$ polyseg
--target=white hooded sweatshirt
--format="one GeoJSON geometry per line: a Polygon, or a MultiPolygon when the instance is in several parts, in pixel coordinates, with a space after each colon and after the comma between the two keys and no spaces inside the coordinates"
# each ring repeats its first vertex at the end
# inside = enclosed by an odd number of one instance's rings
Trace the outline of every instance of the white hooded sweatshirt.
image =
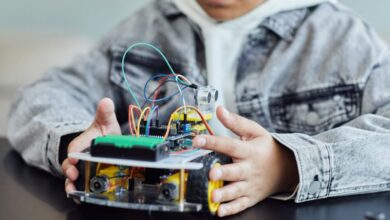
{"type": "MultiPolygon", "coordinates": [[[[208,84],[214,86],[219,92],[219,99],[216,105],[221,105],[225,107],[229,110],[235,112],[237,111],[235,104],[234,93],[237,65],[237,62],[247,36],[251,31],[268,17],[281,12],[307,7],[314,6],[321,3],[328,2],[334,2],[338,0],[267,0],[246,14],[238,18],[223,22],[219,22],[208,15],[198,3],[197,0],[172,0],[181,11],[190,19],[198,25],[201,29],[204,40],[206,57],[206,64],[208,84]]],[[[231,135],[218,121],[212,121],[213,127],[218,135],[231,135]]]]}

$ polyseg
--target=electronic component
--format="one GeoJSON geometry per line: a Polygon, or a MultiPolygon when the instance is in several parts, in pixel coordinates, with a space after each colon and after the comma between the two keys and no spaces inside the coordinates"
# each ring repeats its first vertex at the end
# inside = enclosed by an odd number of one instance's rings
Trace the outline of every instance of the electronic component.
{"type": "Polygon", "coordinates": [[[195,99],[196,105],[200,111],[204,113],[204,114],[212,112],[214,112],[215,106],[215,104],[218,99],[218,91],[214,88],[210,86],[205,86],[207,87],[200,87],[197,89],[196,90],[195,99]]]}
{"type": "MultiPolygon", "coordinates": [[[[149,135],[154,136],[164,136],[165,132],[166,134],[167,127],[165,126],[150,126],[149,129],[149,135]]],[[[171,128],[170,126],[169,136],[173,136],[177,135],[178,131],[177,131],[176,127],[172,126],[171,128]]],[[[146,132],[146,125],[142,124],[141,124],[140,128],[140,132],[141,134],[145,134],[146,132]]]]}
{"type": "Polygon", "coordinates": [[[112,192],[117,191],[120,189],[127,189],[128,185],[128,180],[125,178],[129,176],[129,171],[128,167],[120,166],[109,166],[100,164],[95,168],[96,174],[97,175],[90,179],[90,188],[91,192],[98,193],[108,193],[112,192]]]}
{"type": "Polygon", "coordinates": [[[191,124],[187,123],[186,124],[182,124],[182,127],[181,128],[183,133],[190,133],[191,131],[191,124]]]}
{"type": "MultiPolygon", "coordinates": [[[[186,114],[186,119],[188,122],[195,123],[202,122],[202,120],[198,113],[196,111],[189,109],[186,114]]],[[[185,119],[185,115],[183,112],[179,113],[175,112],[177,113],[172,114],[172,119],[175,121],[179,120],[180,121],[184,121],[185,119]]],[[[203,113],[204,118],[208,121],[212,119],[212,113],[203,113]]]]}
{"type": "Polygon", "coordinates": [[[193,125],[191,129],[192,129],[192,130],[195,134],[199,134],[202,133],[207,130],[206,126],[203,124],[196,124],[194,125],[193,125]]]}
{"type": "Polygon", "coordinates": [[[161,190],[162,194],[167,200],[172,201],[177,199],[179,194],[177,186],[171,183],[167,183],[162,185],[161,190]]]}
{"type": "Polygon", "coordinates": [[[192,147],[192,142],[193,134],[191,133],[183,133],[185,134],[174,136],[172,136],[167,139],[169,141],[170,145],[169,144],[171,152],[174,151],[180,150],[187,149],[192,147]]]}
{"type": "Polygon", "coordinates": [[[90,181],[90,189],[92,192],[101,193],[105,192],[109,190],[109,178],[105,176],[94,176],[90,181]]]}
{"type": "MultiPolygon", "coordinates": [[[[179,133],[186,133],[193,132],[197,134],[203,133],[203,132],[207,130],[207,129],[198,113],[194,110],[190,109],[191,110],[187,110],[187,113],[179,113],[177,112],[171,115],[174,121],[178,121],[181,124],[178,130],[179,133]]],[[[210,121],[212,119],[213,115],[210,111],[209,113],[203,114],[204,118],[206,121],[210,121]]]]}
{"type": "Polygon", "coordinates": [[[91,148],[91,156],[105,157],[118,158],[139,160],[152,161],[158,161],[168,157],[169,155],[169,142],[164,140],[163,138],[153,137],[148,137],[142,136],[138,137],[130,136],[122,136],[119,135],[115,136],[109,136],[99,137],[93,140],[91,148]]]}
{"type": "MultiPolygon", "coordinates": [[[[179,198],[179,192],[180,178],[179,173],[175,173],[175,174],[168,176],[164,181],[161,187],[161,192],[164,197],[165,198],[170,201],[178,200],[179,198]]],[[[188,177],[188,173],[185,174],[185,179],[189,178],[188,177]]]]}

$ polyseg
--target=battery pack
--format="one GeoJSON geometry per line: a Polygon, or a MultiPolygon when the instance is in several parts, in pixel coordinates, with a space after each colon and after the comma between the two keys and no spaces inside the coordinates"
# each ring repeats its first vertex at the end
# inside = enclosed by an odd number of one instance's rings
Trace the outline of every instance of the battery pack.
{"type": "Polygon", "coordinates": [[[139,136],[141,137],[129,136],[111,135],[109,136],[99,137],[93,140],[91,146],[91,156],[113,158],[127,159],[147,161],[158,161],[168,157],[169,155],[169,142],[164,140],[163,138],[155,137],[151,137],[139,136]]]}

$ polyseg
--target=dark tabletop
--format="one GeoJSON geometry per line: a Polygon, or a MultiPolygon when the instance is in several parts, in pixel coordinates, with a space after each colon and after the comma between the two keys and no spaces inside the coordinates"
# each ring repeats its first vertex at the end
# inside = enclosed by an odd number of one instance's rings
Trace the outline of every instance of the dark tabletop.
{"type": "MultiPolygon", "coordinates": [[[[168,213],[136,211],[104,207],[89,205],[77,205],[67,198],[64,192],[64,179],[54,177],[47,173],[31,167],[27,166],[17,152],[11,150],[10,146],[6,139],[0,137],[0,219],[26,219],[30,220],[41,219],[148,219],[201,219],[189,214],[168,213]]],[[[387,219],[390,219],[390,193],[380,193],[361,196],[357,196],[322,200],[300,204],[270,200],[263,201],[254,207],[238,215],[226,219],[245,219],[249,220],[256,219],[277,220],[275,219],[324,220],[344,220],[348,219],[359,220],[364,220],[366,211],[386,213],[387,219]]]]}

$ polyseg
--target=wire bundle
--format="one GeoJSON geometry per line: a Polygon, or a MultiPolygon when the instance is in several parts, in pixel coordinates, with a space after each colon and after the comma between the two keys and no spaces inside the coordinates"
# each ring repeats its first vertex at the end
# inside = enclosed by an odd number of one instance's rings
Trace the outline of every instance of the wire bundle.
{"type": "MultiPolygon", "coordinates": [[[[127,79],[125,72],[125,62],[127,54],[132,50],[137,47],[141,46],[150,48],[157,52],[162,58],[163,59],[172,75],[175,77],[175,81],[177,82],[177,86],[179,91],[182,96],[184,97],[182,93],[182,90],[179,83],[179,78],[177,74],[176,74],[168,60],[161,50],[151,44],[145,43],[139,42],[141,43],[136,43],[127,48],[127,49],[124,53],[122,58],[121,71],[123,77],[130,94],[131,94],[138,107],[141,107],[136,96],[131,88],[130,84],[127,79]]],[[[183,104],[184,105],[185,105],[185,101],[183,97],[183,104]]]]}
{"type": "Polygon", "coordinates": [[[153,45],[146,43],[136,43],[127,48],[122,58],[122,73],[126,86],[136,105],[129,105],[129,113],[128,117],[130,132],[133,135],[139,136],[140,134],[141,125],[142,121],[146,121],[145,131],[145,135],[149,136],[152,118],[154,113],[157,121],[159,108],[156,103],[169,100],[180,94],[182,99],[182,106],[177,109],[171,114],[166,131],[163,137],[165,140],[168,136],[173,120],[173,115],[182,111],[187,114],[187,109],[192,109],[199,115],[206,127],[209,133],[213,136],[213,133],[211,129],[200,110],[193,106],[186,105],[186,103],[183,91],[189,87],[196,88],[198,87],[184,76],[180,74],[176,74],[173,69],[168,60],[161,50],[153,45]],[[156,51],[163,59],[171,73],[169,74],[158,74],[151,77],[145,84],[143,94],[145,101],[141,108],[141,106],[128,81],[125,72],[125,60],[128,53],[133,49],[141,46],[147,47],[156,51]],[[159,98],[162,86],[170,82],[175,83],[178,91],[163,98],[159,98]],[[148,97],[147,93],[150,82],[158,80],[158,85],[148,97]],[[150,106],[145,107],[149,102],[150,106]]]}

